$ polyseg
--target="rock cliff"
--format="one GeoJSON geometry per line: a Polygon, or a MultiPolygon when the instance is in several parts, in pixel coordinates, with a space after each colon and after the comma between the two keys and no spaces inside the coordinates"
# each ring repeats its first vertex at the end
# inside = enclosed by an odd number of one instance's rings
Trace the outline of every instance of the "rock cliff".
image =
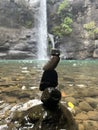
{"type": "Polygon", "coordinates": [[[21,2],[14,0],[3,0],[5,1],[0,1],[0,59],[18,59],[35,58],[36,56],[36,48],[35,43],[36,45],[35,33],[34,16],[35,16],[34,13],[35,10],[30,8],[29,3],[26,1],[21,1],[21,2]]]}
{"type": "MultiPolygon", "coordinates": [[[[61,4],[62,4],[63,0],[47,0],[48,30],[48,32],[54,35],[55,42],[55,46],[61,50],[62,59],[97,59],[98,57],[98,15],[97,17],[98,9],[98,4],[97,0],[78,0],[72,1],[74,0],[69,0],[68,7],[64,9],[62,15],[58,13],[58,9],[61,4]],[[72,32],[68,35],[67,35],[63,33],[63,37],[58,37],[53,31],[54,27],[58,26],[60,31],[60,27],[62,20],[65,17],[70,17],[73,21],[71,25],[72,32]]],[[[38,1],[37,4],[33,2],[31,8],[30,0],[24,0],[26,1],[21,0],[21,2],[18,0],[2,0],[4,1],[0,1],[0,59],[25,59],[27,58],[32,59],[36,58],[37,53],[37,49],[36,42],[37,44],[36,33],[36,28],[35,21],[38,8],[38,1]]]]}
{"type": "Polygon", "coordinates": [[[49,20],[48,21],[49,25],[49,29],[50,33],[54,33],[52,31],[55,26],[59,26],[61,24],[60,21],[64,15],[65,18],[66,16],[71,17],[73,21],[72,26],[72,33],[69,35],[62,35],[64,36],[58,39],[57,40],[57,41],[60,46],[61,51],[63,55],[62,57],[64,58],[73,59],[94,59],[98,58],[98,34],[97,30],[98,24],[98,15],[97,17],[98,9],[98,4],[97,0],[70,0],[69,2],[69,6],[68,8],[63,10],[63,15],[59,14],[59,15],[57,14],[58,10],[59,7],[63,0],[62,1],[58,0],[54,0],[51,2],[48,1],[48,16],[49,20]],[[87,30],[88,28],[85,29],[84,26],[86,25],[87,27],[90,26],[89,30],[87,30]],[[95,34],[94,29],[95,27],[96,32],[95,34]],[[90,24],[93,23],[93,26],[90,24]]]}

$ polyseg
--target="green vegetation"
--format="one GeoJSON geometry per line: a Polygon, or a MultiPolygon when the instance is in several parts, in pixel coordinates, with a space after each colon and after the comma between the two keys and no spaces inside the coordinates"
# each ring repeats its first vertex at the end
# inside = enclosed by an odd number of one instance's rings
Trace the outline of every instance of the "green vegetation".
{"type": "Polygon", "coordinates": [[[32,21],[29,20],[25,22],[25,25],[27,28],[31,28],[32,26],[32,21]]]}
{"type": "Polygon", "coordinates": [[[71,26],[73,21],[72,20],[72,19],[68,17],[67,16],[59,26],[55,26],[53,29],[53,34],[55,34],[57,36],[62,37],[62,36],[71,34],[72,30],[71,26]]]}
{"type": "Polygon", "coordinates": [[[63,21],[64,22],[61,24],[63,28],[65,25],[69,25],[70,26],[71,25],[73,21],[72,20],[70,17],[66,17],[63,21]]]}
{"type": "Polygon", "coordinates": [[[93,21],[91,22],[90,22],[86,24],[83,25],[85,26],[83,26],[85,30],[90,31],[94,29],[95,27],[95,22],[93,21]]]}
{"type": "Polygon", "coordinates": [[[97,34],[98,34],[98,27],[94,29],[94,33],[97,34]]]}
{"type": "Polygon", "coordinates": [[[65,7],[66,8],[69,6],[68,1],[69,0],[64,0],[59,6],[58,10],[58,14],[60,14],[64,9],[65,11],[65,7]]]}
{"type": "Polygon", "coordinates": [[[68,0],[64,0],[59,6],[58,8],[57,15],[59,20],[59,24],[55,26],[52,30],[52,33],[56,36],[62,37],[66,35],[70,35],[72,32],[72,25],[73,21],[71,17],[70,16],[72,15],[68,15],[71,13],[69,12],[68,11],[69,5],[68,0]]]}
{"type": "Polygon", "coordinates": [[[86,31],[88,32],[89,36],[94,38],[97,33],[98,35],[98,27],[96,27],[96,25],[94,21],[92,21],[86,24],[83,25],[85,26],[83,26],[86,31]]]}

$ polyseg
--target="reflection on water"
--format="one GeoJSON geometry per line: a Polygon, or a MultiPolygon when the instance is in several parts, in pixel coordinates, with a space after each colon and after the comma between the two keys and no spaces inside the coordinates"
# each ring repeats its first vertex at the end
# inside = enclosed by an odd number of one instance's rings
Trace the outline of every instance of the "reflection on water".
{"type": "MultiPolygon", "coordinates": [[[[10,61],[6,60],[2,60],[4,61],[0,61],[0,125],[4,124],[5,126],[5,118],[10,114],[9,110],[17,104],[23,104],[23,103],[33,99],[40,99],[41,93],[38,88],[42,73],[42,66],[48,61],[40,61],[34,60],[36,61],[30,60],[14,60],[10,61]]],[[[96,61],[70,61],[66,60],[64,61],[60,61],[60,62],[57,67],[58,76],[59,80],[59,88],[62,92],[62,89],[65,93],[72,95],[77,98],[75,102],[79,101],[80,103],[80,97],[87,97],[92,96],[96,98],[97,100],[98,94],[98,70],[97,72],[98,67],[98,63],[97,59],[96,61]],[[88,90],[86,89],[84,88],[88,88],[88,90]],[[95,88],[95,92],[94,90],[95,88]]],[[[97,106],[96,104],[94,109],[98,110],[97,106]]]]}

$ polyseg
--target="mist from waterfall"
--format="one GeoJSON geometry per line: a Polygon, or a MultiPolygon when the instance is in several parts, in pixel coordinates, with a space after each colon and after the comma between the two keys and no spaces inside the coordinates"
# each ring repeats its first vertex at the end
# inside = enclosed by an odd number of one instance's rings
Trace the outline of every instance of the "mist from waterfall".
{"type": "Polygon", "coordinates": [[[38,45],[38,54],[37,55],[38,59],[45,60],[43,59],[47,59],[48,55],[47,57],[47,4],[46,0],[40,0],[40,5],[38,15],[39,13],[38,18],[38,35],[37,33],[38,37],[37,41],[38,45]]]}

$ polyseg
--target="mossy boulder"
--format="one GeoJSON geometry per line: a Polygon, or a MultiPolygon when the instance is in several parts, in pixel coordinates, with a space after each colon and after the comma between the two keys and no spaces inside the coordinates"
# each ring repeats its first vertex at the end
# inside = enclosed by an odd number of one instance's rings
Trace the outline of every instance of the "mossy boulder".
{"type": "Polygon", "coordinates": [[[65,107],[61,104],[58,105],[58,108],[51,110],[50,110],[47,108],[43,106],[43,104],[39,105],[33,107],[26,111],[18,112],[18,111],[14,113],[13,117],[12,118],[11,123],[8,124],[8,125],[10,129],[11,130],[14,128],[21,129],[25,128],[31,130],[31,129],[34,130],[58,130],[62,129],[71,130],[78,130],[77,126],[70,111],[65,107]]]}

